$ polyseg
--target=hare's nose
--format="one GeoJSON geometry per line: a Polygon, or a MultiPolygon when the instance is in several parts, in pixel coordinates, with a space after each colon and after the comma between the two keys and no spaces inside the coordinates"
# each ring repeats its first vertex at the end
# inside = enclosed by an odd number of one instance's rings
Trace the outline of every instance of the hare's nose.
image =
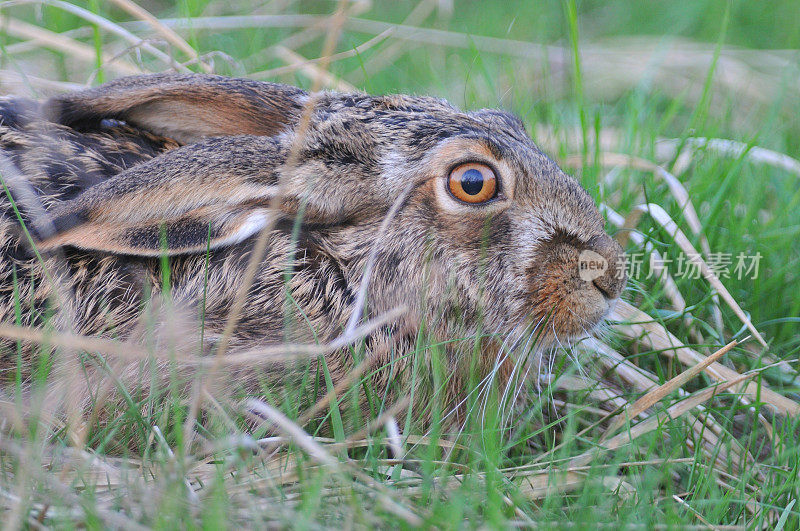
{"type": "Polygon", "coordinates": [[[587,282],[591,282],[594,286],[606,299],[613,300],[620,296],[626,283],[625,259],[623,251],[619,244],[610,237],[604,234],[590,239],[581,247],[578,262],[578,274],[581,279],[587,282]]]}

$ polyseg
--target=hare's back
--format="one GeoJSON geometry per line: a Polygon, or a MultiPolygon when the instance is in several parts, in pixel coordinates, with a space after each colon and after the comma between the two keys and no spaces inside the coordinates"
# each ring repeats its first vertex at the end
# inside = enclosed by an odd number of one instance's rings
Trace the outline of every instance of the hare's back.
{"type": "MultiPolygon", "coordinates": [[[[121,122],[112,120],[104,120],[80,130],[49,122],[41,116],[39,104],[22,98],[0,98],[0,162],[5,168],[5,173],[16,173],[15,187],[19,187],[21,178],[39,198],[46,209],[54,203],[73,198],[89,187],[178,146],[174,140],[154,135],[121,122]]],[[[0,205],[7,206],[8,200],[4,191],[0,198],[0,205]]]]}
{"type": "MultiPolygon", "coordinates": [[[[0,97],[0,322],[15,322],[15,303],[22,307],[21,324],[36,325],[38,315],[45,313],[48,297],[46,273],[31,247],[28,234],[40,240],[47,235],[48,222],[45,213],[61,202],[74,198],[90,187],[178,146],[174,140],[156,136],[121,122],[105,120],[81,129],[75,129],[47,121],[42,117],[40,104],[26,99],[0,97]]],[[[70,266],[88,278],[98,277],[98,286],[91,287],[92,297],[84,306],[91,307],[94,300],[109,300],[123,296],[112,290],[125,284],[118,276],[125,272],[114,270],[112,261],[85,257],[79,260],[70,260],[70,266]]],[[[2,372],[4,343],[0,340],[0,372],[2,372]]],[[[89,324],[81,323],[83,329],[90,329],[89,324]]]]}

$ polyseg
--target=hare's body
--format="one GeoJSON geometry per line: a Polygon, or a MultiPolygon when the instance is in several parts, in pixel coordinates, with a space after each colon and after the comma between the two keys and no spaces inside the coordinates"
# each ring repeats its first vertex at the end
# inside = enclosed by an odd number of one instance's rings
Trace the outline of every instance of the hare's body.
{"type": "MultiPolygon", "coordinates": [[[[41,261],[33,252],[19,221],[19,215],[34,234],[33,213],[23,207],[21,199],[13,207],[4,190],[0,200],[0,322],[38,328],[51,325],[55,315],[64,312],[57,321],[77,335],[125,339],[142,327],[142,313],[151,300],[161,298],[164,284],[164,268],[160,257],[123,256],[66,248],[57,253],[43,253],[41,261]],[[62,270],[68,273],[59,279],[62,295],[57,302],[69,307],[53,308],[52,290],[47,274],[62,270]]],[[[335,338],[344,328],[353,299],[352,286],[336,263],[324,250],[326,238],[303,234],[300,249],[292,237],[292,224],[281,221],[275,227],[266,253],[229,344],[229,353],[286,341],[310,343],[335,338]],[[285,276],[290,256],[296,256],[289,285],[294,303],[287,304],[285,276]],[[308,326],[287,328],[288,323],[308,322],[308,326]]],[[[81,194],[85,189],[180,145],[174,141],[119,123],[104,124],[95,130],[81,131],[43,121],[36,106],[15,100],[0,101],[0,152],[25,181],[42,205],[48,210],[81,194]]],[[[195,311],[196,321],[182,324],[197,325],[203,312],[203,352],[211,352],[226,323],[238,291],[253,242],[253,237],[236,247],[218,249],[208,253],[183,254],[170,257],[168,268],[170,302],[184,317],[195,311]]],[[[0,365],[10,377],[16,361],[14,342],[0,340],[0,365]]],[[[333,375],[341,377],[349,366],[349,361],[335,356],[328,362],[333,375]]],[[[21,347],[26,359],[41,347],[25,342],[21,347]]],[[[193,337],[199,335],[199,328],[179,331],[193,337]]],[[[255,379],[239,383],[255,389],[255,379]]]]}
{"type": "MultiPolygon", "coordinates": [[[[500,111],[460,112],[439,99],[330,94],[309,95],[290,87],[210,76],[157,75],[123,79],[100,88],[53,99],[42,108],[13,99],[0,104],[0,171],[19,207],[15,211],[5,193],[0,198],[0,322],[39,327],[52,317],[47,300],[63,300],[57,323],[77,334],[125,339],[139,338],[143,308],[168,283],[172,306],[203,323],[203,352],[213,351],[225,327],[260,229],[272,226],[268,245],[226,352],[234,352],[282,342],[331,342],[347,327],[369,268],[363,320],[403,307],[403,316],[373,332],[364,342],[375,369],[373,380],[379,390],[401,376],[422,328],[442,342],[486,333],[477,370],[507,379],[519,364],[500,347],[515,347],[537,329],[544,343],[585,334],[600,320],[621,290],[625,280],[617,262],[620,250],[603,232],[603,221],[588,195],[533,146],[519,121],[500,111]],[[578,277],[578,254],[591,249],[611,264],[592,282],[578,277]],[[36,257],[15,212],[19,211],[45,262],[36,257]],[[55,299],[42,263],[65,289],[55,299]],[[488,180],[497,181],[486,200],[471,202],[488,180]],[[453,189],[453,176],[470,174],[453,189]],[[164,255],[169,257],[165,283],[164,255]]],[[[446,404],[459,404],[475,341],[446,343],[443,352],[451,377],[446,404]]],[[[344,350],[326,360],[335,382],[352,366],[352,355],[344,350]]],[[[4,366],[11,366],[16,343],[0,341],[4,366]]],[[[257,373],[239,370],[240,384],[256,389],[257,373]]]]}

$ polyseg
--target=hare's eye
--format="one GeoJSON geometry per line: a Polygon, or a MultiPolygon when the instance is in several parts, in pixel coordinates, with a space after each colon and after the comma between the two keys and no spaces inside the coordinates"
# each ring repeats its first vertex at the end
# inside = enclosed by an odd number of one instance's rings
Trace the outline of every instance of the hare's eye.
{"type": "Polygon", "coordinates": [[[456,199],[473,204],[485,202],[495,197],[497,192],[497,179],[495,173],[489,166],[478,163],[468,163],[460,165],[453,169],[449,176],[448,185],[450,192],[456,199]]]}

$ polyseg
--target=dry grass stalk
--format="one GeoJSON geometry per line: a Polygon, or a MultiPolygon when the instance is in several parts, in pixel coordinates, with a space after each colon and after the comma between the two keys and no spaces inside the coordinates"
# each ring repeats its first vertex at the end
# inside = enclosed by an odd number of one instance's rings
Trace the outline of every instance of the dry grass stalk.
{"type": "MultiPolygon", "coordinates": [[[[634,365],[630,361],[603,342],[590,337],[580,345],[588,354],[597,358],[615,375],[634,387],[636,391],[648,394],[659,387],[656,375],[634,365]]],[[[713,459],[722,467],[726,467],[730,463],[734,463],[739,469],[755,460],[735,442],[723,452],[715,450],[721,448],[719,437],[723,434],[718,422],[701,406],[697,407],[702,411],[696,415],[688,414],[686,421],[703,442],[703,452],[713,459]]],[[[631,406],[630,402],[620,396],[620,402],[612,413],[605,415],[594,424],[583,430],[578,436],[583,436],[609,418],[620,413],[631,406]]],[[[583,387],[573,385],[572,388],[594,390],[599,384],[583,380],[583,387]]],[[[534,461],[542,461],[546,455],[551,455],[566,443],[561,443],[553,449],[534,461]]],[[[673,388],[683,398],[689,395],[680,387],[673,388]]],[[[644,418],[650,418],[642,409],[638,415],[644,418]]],[[[599,400],[593,395],[589,396],[594,400],[599,400]]],[[[620,420],[618,415],[615,420],[620,420]]],[[[601,437],[601,442],[606,437],[601,437]]]]}
{"type": "MultiPolygon", "coordinates": [[[[716,385],[707,388],[668,408],[665,413],[658,413],[643,421],[633,426],[628,430],[605,441],[602,445],[602,449],[606,451],[617,449],[654,430],[669,421],[680,417],[692,409],[706,402],[718,394],[730,388],[754,377],[758,374],[754,372],[737,376],[730,380],[720,382],[716,385]]],[[[572,458],[568,467],[583,466],[591,463],[596,454],[600,451],[599,447],[572,458]]]]}
{"type": "Polygon", "coordinates": [[[588,391],[588,398],[594,403],[603,405],[610,404],[610,409],[615,410],[627,406],[629,402],[622,394],[621,392],[601,382],[591,381],[585,378],[568,376],[561,376],[555,383],[557,389],[571,391],[588,391]]]}
{"type": "MultiPolygon", "coordinates": [[[[314,62],[289,49],[282,46],[275,46],[272,51],[277,57],[289,64],[291,69],[298,70],[304,74],[316,84],[319,83],[321,86],[334,89],[343,92],[354,92],[358,90],[355,87],[345,81],[340,79],[329,72],[318,67],[314,62]]],[[[329,62],[335,58],[332,56],[324,56],[325,62],[329,62]]]]}
{"type": "Polygon", "coordinates": [[[671,160],[677,156],[674,170],[676,174],[682,173],[688,166],[694,153],[700,150],[712,151],[725,156],[737,158],[744,157],[751,162],[773,166],[794,174],[800,177],[800,161],[786,154],[760,147],[733,140],[716,138],[691,137],[686,140],[686,144],[680,154],[676,153],[680,143],[680,139],[659,139],[656,143],[656,154],[660,160],[671,160]]]}
{"type": "MultiPolygon", "coordinates": [[[[93,47],[51,31],[13,18],[0,15],[0,27],[5,34],[18,38],[25,39],[65,54],[93,65],[97,57],[97,53],[93,47]]],[[[102,58],[108,68],[118,74],[127,75],[139,74],[143,72],[141,68],[126,61],[115,57],[107,53],[103,53],[102,58]]]]}
{"type": "Polygon", "coordinates": [[[548,472],[541,472],[526,476],[519,481],[518,487],[521,494],[532,499],[542,499],[550,496],[554,494],[562,494],[568,492],[577,490],[583,487],[587,481],[587,477],[586,473],[578,472],[566,472],[555,476],[548,472]]]}
{"type": "Polygon", "coordinates": [[[410,404],[410,397],[406,395],[394,403],[377,417],[368,421],[366,425],[360,430],[348,437],[346,444],[352,444],[356,441],[362,440],[371,433],[392,419],[410,404]]]}
{"type": "MultiPolygon", "coordinates": [[[[685,139],[657,137],[655,141],[655,158],[659,161],[670,161],[677,158],[672,175],[680,175],[686,170],[694,155],[699,151],[710,151],[726,157],[743,158],[751,163],[769,165],[796,175],[800,177],[800,160],[783,153],[735,140],[719,138],[691,137],[685,139]],[[683,146],[680,153],[676,150],[683,146]]],[[[541,146],[551,152],[558,152],[560,146],[564,144],[569,151],[580,153],[583,149],[583,135],[579,128],[569,128],[557,131],[552,125],[538,123],[533,126],[534,137],[541,146]]],[[[607,126],[588,138],[588,151],[614,152],[625,145],[623,141],[626,137],[621,130],[607,126]]],[[[635,138],[634,149],[645,150],[649,144],[647,139],[635,138]]]]}
{"type": "Polygon", "coordinates": [[[395,319],[405,312],[405,307],[400,307],[368,321],[349,334],[342,335],[328,344],[301,344],[289,343],[262,347],[226,356],[219,361],[203,356],[190,356],[183,353],[174,353],[148,350],[137,343],[115,341],[99,337],[84,336],[41,329],[0,323],[0,337],[16,341],[24,341],[54,347],[108,356],[113,359],[137,362],[153,358],[162,361],[174,361],[175,365],[186,366],[207,367],[216,363],[222,366],[234,367],[243,365],[256,366],[260,363],[278,363],[294,361],[300,359],[327,355],[360,340],[378,328],[395,319]]]}
{"type": "Polygon", "coordinates": [[[10,0],[3,3],[0,7],[7,7],[30,4],[39,5],[48,5],[63,10],[94,24],[102,28],[107,31],[120,37],[131,45],[139,47],[169,66],[183,72],[192,72],[187,68],[182,66],[175,61],[168,55],[143,40],[121,26],[110,21],[92,12],[80,7],[61,0],[10,0]]]}
{"type": "MultiPolygon", "coordinates": [[[[297,424],[293,422],[275,408],[258,400],[250,399],[245,404],[247,408],[272,423],[278,430],[283,432],[315,460],[335,472],[340,472],[343,464],[331,455],[297,424]]],[[[386,494],[382,484],[376,483],[373,479],[354,467],[348,467],[350,473],[355,473],[359,479],[376,488],[385,508],[391,511],[410,525],[421,526],[423,521],[420,517],[398,503],[386,494]]]]}
{"type": "MultiPolygon", "coordinates": [[[[211,367],[209,377],[213,380],[216,375],[220,361],[227,350],[230,339],[239,321],[248,294],[267,249],[269,239],[278,216],[273,216],[259,234],[251,252],[249,260],[222,333],[218,342],[215,357],[215,364],[211,367]]],[[[297,156],[302,144],[302,140],[308,129],[315,101],[311,96],[305,105],[295,132],[296,138],[291,147],[285,165],[287,169],[296,165],[297,156]]],[[[345,15],[346,0],[340,0],[336,11],[331,18],[329,29],[323,49],[322,58],[329,58],[332,54],[341,33],[345,15]]],[[[194,434],[194,423],[199,410],[205,385],[203,378],[199,376],[194,387],[191,405],[184,427],[184,441],[191,442],[194,434]]],[[[270,210],[277,212],[283,201],[285,190],[285,180],[283,172],[277,181],[276,192],[269,204],[270,210]]],[[[320,78],[316,78],[311,89],[312,94],[320,89],[320,78]]],[[[323,71],[327,71],[328,59],[324,59],[319,67],[323,71]]]]}
{"type": "MultiPolygon", "coordinates": [[[[611,327],[625,337],[637,340],[651,349],[659,351],[668,356],[675,356],[683,365],[692,366],[702,361],[705,357],[688,347],[648,315],[627,303],[621,300],[616,306],[613,313],[613,318],[621,322],[611,327]]],[[[749,382],[742,391],[753,400],[759,399],[783,415],[800,415],[800,404],[775,392],[762,382],[759,387],[749,382]]],[[[722,382],[741,376],[737,372],[715,361],[704,369],[704,373],[716,381],[722,382]]]]}
{"type": "MultiPolygon", "coordinates": [[[[627,231],[628,238],[651,254],[653,258],[651,265],[656,276],[662,283],[665,294],[671,302],[674,310],[681,312],[686,309],[686,302],[675,281],[669,273],[665,266],[661,255],[647,239],[643,234],[633,231],[627,231]]],[[[606,215],[609,222],[618,227],[622,228],[626,226],[626,219],[605,204],[600,204],[601,209],[606,215]]],[[[631,212],[640,212],[636,210],[631,212]]]]}
{"type": "Polygon", "coordinates": [[[12,340],[29,342],[72,350],[90,352],[113,356],[123,359],[146,359],[150,354],[144,349],[138,346],[100,338],[63,333],[40,329],[0,323],[0,337],[12,340]]]}
{"type": "MultiPolygon", "coordinates": [[[[400,56],[409,51],[409,42],[393,42],[373,54],[369,59],[364,62],[363,66],[354,70],[348,77],[355,79],[356,83],[361,83],[367,75],[372,75],[382,70],[391,64],[400,56]]],[[[407,16],[402,23],[404,25],[418,25],[424,22],[431,14],[435,9],[437,5],[437,0],[421,0],[407,16]]]]}
{"type": "Polygon", "coordinates": [[[248,74],[248,77],[259,78],[270,78],[305,69],[304,71],[312,80],[317,76],[330,76],[325,85],[338,90],[353,92],[358,90],[353,86],[338,78],[334,78],[330,73],[323,72],[318,69],[312,69],[313,66],[325,60],[332,62],[356,56],[366,51],[372,47],[382,42],[391,35],[391,31],[387,31],[363,43],[351,50],[340,52],[326,58],[307,59],[303,61],[298,61],[303,58],[283,43],[270,48],[274,54],[290,64],[284,67],[280,67],[248,74]]]}
{"type": "MultiPolygon", "coordinates": [[[[276,218],[271,218],[269,223],[262,230],[251,253],[250,260],[224,329],[218,344],[217,353],[218,358],[225,352],[230,338],[239,320],[244,303],[258,268],[266,251],[268,239],[273,229],[276,218]]],[[[329,30],[322,54],[323,60],[320,67],[323,71],[327,71],[327,62],[332,54],[342,29],[346,0],[340,0],[336,13],[331,18],[329,30]]],[[[285,166],[289,168],[296,164],[297,153],[301,145],[301,141],[309,126],[311,114],[314,106],[314,99],[310,97],[305,106],[295,133],[297,139],[292,145],[285,166]]],[[[270,206],[270,210],[277,211],[283,200],[285,185],[283,177],[278,179],[277,192],[273,197],[270,206]]],[[[315,78],[311,93],[317,92],[321,87],[321,78],[315,78]]]]}
{"type": "Polygon", "coordinates": [[[24,87],[26,94],[36,93],[41,90],[47,93],[57,93],[78,90],[86,87],[83,84],[55,81],[30,75],[26,73],[7,70],[0,70],[0,87],[2,87],[7,91],[14,91],[24,87]]]}
{"type": "Polygon", "coordinates": [[[747,316],[716,275],[709,267],[696,250],[689,240],[660,205],[650,203],[645,205],[640,205],[635,208],[648,212],[671,236],[687,256],[690,262],[699,266],[701,272],[706,279],[733,311],[741,321],[751,332],[758,341],[766,348],[769,346],[747,316]]]}
{"type": "Polygon", "coordinates": [[[611,436],[628,421],[635,419],[636,417],[662,400],[667,396],[701,373],[707,367],[716,361],[738,344],[738,341],[732,341],[692,367],[652,390],[627,407],[623,414],[614,419],[599,440],[604,441],[611,436]]]}
{"type": "Polygon", "coordinates": [[[309,455],[315,460],[321,464],[329,467],[334,470],[338,469],[339,461],[330,454],[297,424],[293,422],[281,412],[269,405],[259,400],[249,399],[244,404],[247,409],[253,411],[273,425],[280,431],[297,444],[309,455]]]}
{"type": "Polygon", "coordinates": [[[372,319],[350,331],[346,331],[336,339],[327,344],[319,345],[305,345],[301,344],[295,345],[277,345],[258,348],[241,353],[225,356],[216,363],[226,366],[235,366],[250,365],[267,356],[279,355],[286,346],[296,349],[294,353],[289,352],[289,356],[284,355],[282,360],[290,361],[299,357],[313,357],[326,355],[346,347],[364,338],[377,329],[386,324],[394,321],[406,312],[405,306],[400,306],[372,319]]]}
{"type": "Polygon", "coordinates": [[[202,61],[197,52],[194,48],[172,29],[161,23],[158,18],[154,16],[148,11],[137,4],[130,0],[109,0],[114,4],[135,17],[148,23],[159,34],[168,42],[182,51],[194,61],[196,61],[204,72],[209,73],[213,71],[210,65],[202,61]]]}
{"type": "MultiPolygon", "coordinates": [[[[88,500],[74,493],[72,488],[68,486],[54,474],[44,470],[36,458],[39,454],[35,452],[29,454],[28,449],[32,450],[36,448],[35,444],[30,444],[24,449],[9,439],[0,438],[0,448],[5,454],[13,456],[17,459],[25,462],[27,466],[21,467],[23,472],[19,478],[27,477],[26,481],[34,479],[57,496],[76,507],[80,507],[89,514],[95,514],[109,527],[139,531],[147,531],[145,527],[140,525],[122,513],[96,505],[89,506],[88,500]]],[[[18,529],[22,523],[22,513],[20,512],[15,520],[9,518],[5,520],[6,529],[18,529]]],[[[24,498],[19,497],[21,508],[24,498]]],[[[28,493],[28,489],[19,492],[28,493]]]]}
{"type": "Polygon", "coordinates": [[[697,510],[692,507],[684,500],[680,497],[675,494],[671,497],[677,502],[688,510],[709,529],[716,531],[721,531],[720,528],[708,522],[697,510]]]}
{"type": "MultiPolygon", "coordinates": [[[[714,450],[720,447],[720,439],[724,437],[723,429],[710,413],[706,412],[703,407],[699,405],[701,412],[696,417],[691,414],[687,420],[695,432],[704,442],[703,451],[718,462],[721,467],[726,467],[730,463],[734,463],[740,470],[756,461],[748,451],[734,440],[723,453],[714,450]]],[[[659,387],[656,375],[634,365],[621,354],[612,349],[604,343],[595,339],[591,339],[585,342],[585,347],[595,354],[602,354],[599,358],[604,365],[615,374],[633,385],[638,391],[648,394],[659,387]]],[[[763,416],[759,413],[758,420],[767,426],[767,433],[771,441],[776,445],[779,441],[772,432],[763,416]]],[[[679,385],[673,389],[682,397],[689,396],[679,385]]],[[[705,361],[700,361],[700,365],[708,365],[715,363],[705,361]]],[[[696,366],[689,370],[699,371],[702,366],[696,366]]],[[[746,398],[738,397],[739,401],[747,403],[746,398]]],[[[611,436],[612,429],[606,431],[611,436]]],[[[626,419],[617,417],[617,421],[626,419]]],[[[734,370],[731,374],[738,374],[734,370]]],[[[645,416],[643,412],[639,414],[645,416]]]]}

